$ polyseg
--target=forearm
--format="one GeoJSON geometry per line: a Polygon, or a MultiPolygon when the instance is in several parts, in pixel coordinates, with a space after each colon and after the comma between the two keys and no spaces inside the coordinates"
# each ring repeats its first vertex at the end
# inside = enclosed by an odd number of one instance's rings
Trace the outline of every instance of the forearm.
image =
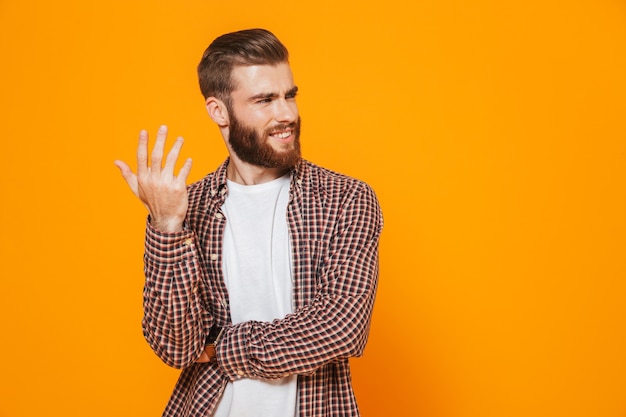
{"type": "Polygon", "coordinates": [[[204,339],[212,324],[212,318],[200,299],[203,272],[202,264],[195,248],[195,240],[192,233],[163,234],[156,231],[148,225],[146,236],[146,250],[144,258],[146,279],[144,289],[144,308],[143,329],[145,338],[158,356],[167,364],[176,368],[184,368],[194,362],[200,355],[204,347],[204,339]]]}
{"type": "Polygon", "coordinates": [[[274,322],[245,322],[232,327],[227,330],[217,347],[218,362],[226,374],[232,379],[242,377],[266,379],[274,379],[294,374],[311,374],[329,362],[359,356],[363,353],[367,340],[374,295],[371,293],[357,298],[344,298],[340,300],[322,297],[305,308],[274,322]],[[344,317],[347,311],[353,312],[349,317],[344,317]]]}

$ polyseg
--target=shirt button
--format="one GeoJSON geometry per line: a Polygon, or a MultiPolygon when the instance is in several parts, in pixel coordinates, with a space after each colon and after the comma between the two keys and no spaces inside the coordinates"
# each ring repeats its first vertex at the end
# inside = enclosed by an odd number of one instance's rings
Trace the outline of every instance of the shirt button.
{"type": "Polygon", "coordinates": [[[219,212],[215,214],[215,218],[220,219],[222,219],[224,216],[220,213],[219,212]]]}
{"type": "Polygon", "coordinates": [[[193,239],[191,238],[186,239],[183,243],[186,246],[191,246],[193,242],[193,239]]]}
{"type": "Polygon", "coordinates": [[[218,259],[218,255],[215,253],[214,253],[210,255],[211,260],[215,260],[214,261],[218,259]]]}
{"type": "Polygon", "coordinates": [[[210,194],[213,198],[216,194],[216,191],[215,190],[211,190],[210,193],[210,194]]]}
{"type": "Polygon", "coordinates": [[[245,372],[241,370],[237,370],[236,373],[239,377],[243,377],[245,373],[243,373],[245,372]]]}

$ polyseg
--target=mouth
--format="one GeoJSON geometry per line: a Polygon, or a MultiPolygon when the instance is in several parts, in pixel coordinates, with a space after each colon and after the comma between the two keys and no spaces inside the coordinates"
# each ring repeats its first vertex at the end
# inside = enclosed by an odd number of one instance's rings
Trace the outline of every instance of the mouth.
{"type": "Polygon", "coordinates": [[[283,130],[271,133],[269,135],[271,138],[283,143],[286,143],[290,142],[293,136],[293,130],[289,129],[290,130],[283,130]]]}

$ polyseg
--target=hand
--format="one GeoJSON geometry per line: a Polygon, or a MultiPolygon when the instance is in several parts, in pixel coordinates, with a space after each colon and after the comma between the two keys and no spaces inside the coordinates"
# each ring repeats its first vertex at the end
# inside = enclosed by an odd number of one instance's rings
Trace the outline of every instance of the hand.
{"type": "Polygon", "coordinates": [[[200,357],[196,360],[196,363],[203,363],[212,362],[215,360],[215,356],[216,354],[214,345],[211,344],[206,346],[200,357]]]}
{"type": "Polygon", "coordinates": [[[137,174],[123,161],[118,160],[114,162],[133,192],[144,204],[150,213],[152,226],[163,232],[177,232],[182,230],[182,225],[187,212],[188,200],[186,181],[192,165],[191,158],[187,159],[177,176],[174,175],[174,170],[184,138],[179,137],[168,154],[163,167],[162,163],[167,133],[167,126],[161,126],[158,131],[156,141],[149,162],[148,157],[148,133],[144,130],[140,131],[137,153],[137,174]]]}

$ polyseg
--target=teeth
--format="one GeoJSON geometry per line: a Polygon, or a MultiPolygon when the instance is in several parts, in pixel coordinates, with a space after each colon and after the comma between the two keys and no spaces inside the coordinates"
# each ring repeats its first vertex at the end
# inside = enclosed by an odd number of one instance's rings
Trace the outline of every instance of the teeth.
{"type": "Polygon", "coordinates": [[[272,135],[278,138],[286,138],[290,136],[291,132],[290,131],[279,133],[277,133],[272,135]]]}

